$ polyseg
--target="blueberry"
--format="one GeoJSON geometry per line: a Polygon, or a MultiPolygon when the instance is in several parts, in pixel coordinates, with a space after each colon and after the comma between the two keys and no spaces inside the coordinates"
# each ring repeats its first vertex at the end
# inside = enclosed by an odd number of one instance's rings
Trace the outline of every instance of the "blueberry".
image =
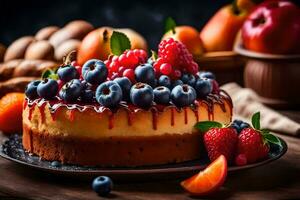
{"type": "Polygon", "coordinates": [[[83,65],[82,70],[82,75],[85,80],[89,83],[95,85],[101,84],[102,83],[106,80],[108,75],[108,71],[106,65],[101,60],[93,59],[88,61],[83,65]]]}
{"type": "Polygon", "coordinates": [[[240,126],[243,122],[242,120],[235,120],[231,123],[234,123],[240,126]]]}
{"type": "Polygon", "coordinates": [[[89,89],[85,89],[87,90],[82,90],[81,94],[80,96],[82,101],[85,102],[92,102],[94,99],[95,94],[94,91],[93,91],[89,89]]]}
{"type": "Polygon", "coordinates": [[[71,102],[76,101],[81,94],[82,90],[82,85],[79,79],[73,79],[65,84],[62,88],[59,93],[60,98],[67,102],[71,102]]]}
{"type": "Polygon", "coordinates": [[[195,84],[195,89],[197,93],[198,98],[204,98],[209,94],[211,93],[213,88],[212,87],[211,81],[208,79],[203,79],[199,78],[199,80],[198,78],[195,84]]]}
{"type": "Polygon", "coordinates": [[[239,125],[234,123],[233,123],[229,126],[233,128],[238,132],[236,133],[240,133],[241,130],[239,125]]]}
{"type": "Polygon", "coordinates": [[[59,87],[58,87],[58,82],[52,79],[43,79],[45,80],[41,81],[37,87],[37,91],[38,95],[42,98],[49,99],[51,99],[57,95],[59,87]]]}
{"type": "Polygon", "coordinates": [[[67,82],[73,79],[77,79],[79,78],[79,74],[76,68],[70,65],[64,65],[66,66],[61,66],[58,70],[57,72],[59,79],[65,82],[67,82]]]}
{"type": "Polygon", "coordinates": [[[246,128],[249,128],[250,126],[248,123],[244,122],[243,123],[242,122],[240,126],[241,130],[242,130],[246,128]]]}
{"type": "Polygon", "coordinates": [[[30,82],[26,87],[25,91],[25,95],[30,99],[34,99],[38,97],[37,88],[38,86],[41,81],[37,80],[30,82]]]}
{"type": "Polygon", "coordinates": [[[179,79],[175,81],[172,83],[172,88],[173,88],[179,85],[183,85],[184,84],[182,80],[179,79]]]}
{"type": "Polygon", "coordinates": [[[156,87],[153,91],[154,95],[154,101],[158,104],[169,104],[170,100],[170,97],[171,93],[169,89],[167,87],[163,86],[158,86],[160,87],[156,87]]]}
{"type": "Polygon", "coordinates": [[[205,79],[205,78],[208,79],[214,79],[215,81],[216,78],[214,74],[212,72],[208,71],[199,71],[201,72],[197,72],[197,74],[198,78],[205,79]]]}
{"type": "Polygon", "coordinates": [[[143,83],[139,82],[132,86],[131,90],[130,91],[130,98],[132,103],[137,106],[143,108],[149,108],[152,104],[152,102],[154,98],[153,90],[151,86],[145,83],[143,83]]]}
{"type": "Polygon", "coordinates": [[[155,73],[152,65],[148,63],[144,63],[146,64],[139,65],[135,70],[135,78],[137,82],[140,82],[145,83],[149,85],[154,86],[155,84],[155,73]]]}
{"type": "Polygon", "coordinates": [[[130,91],[132,84],[130,80],[126,77],[117,77],[119,78],[115,78],[114,81],[115,82],[120,86],[122,90],[123,98],[124,101],[128,101],[130,97],[129,98],[130,94],[130,91]]]}
{"type": "Polygon", "coordinates": [[[194,87],[196,80],[195,76],[191,74],[183,74],[181,78],[182,82],[185,84],[187,84],[193,87],[194,87]]]}
{"type": "Polygon", "coordinates": [[[163,75],[159,77],[158,81],[158,85],[160,86],[164,86],[170,89],[172,84],[171,85],[171,80],[168,76],[164,75],[163,75]]]}
{"type": "Polygon", "coordinates": [[[116,82],[112,81],[106,81],[98,86],[96,90],[96,99],[98,103],[106,107],[114,107],[118,105],[122,99],[122,90],[121,88],[116,82]]]}
{"type": "Polygon", "coordinates": [[[51,166],[54,167],[59,168],[57,167],[61,167],[61,163],[58,161],[53,161],[52,163],[51,161],[51,166]]]}
{"type": "Polygon", "coordinates": [[[179,107],[183,107],[191,105],[194,102],[196,98],[196,92],[194,88],[186,84],[182,85],[179,85],[173,88],[171,93],[171,97],[172,101],[175,105],[179,107]]]}
{"type": "Polygon", "coordinates": [[[113,183],[111,179],[109,177],[105,176],[99,176],[93,180],[92,187],[95,192],[100,196],[107,196],[111,191],[113,187],[113,183]]]}

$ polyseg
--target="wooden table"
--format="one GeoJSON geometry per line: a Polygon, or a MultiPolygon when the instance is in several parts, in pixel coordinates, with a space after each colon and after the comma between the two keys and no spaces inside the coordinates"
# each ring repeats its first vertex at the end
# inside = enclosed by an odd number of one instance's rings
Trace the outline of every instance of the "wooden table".
{"type": "MultiPolygon", "coordinates": [[[[287,141],[289,149],[285,155],[280,159],[267,165],[256,168],[238,172],[230,173],[222,189],[210,198],[225,199],[300,199],[300,139],[293,137],[280,135],[287,141]]],[[[62,178],[30,169],[22,167],[9,161],[0,158],[0,199],[9,200],[15,199],[28,200],[52,200],[56,199],[60,200],[86,200],[101,199],[92,191],[90,182],[67,178],[62,178]]],[[[141,200],[152,199],[168,200],[187,199],[193,199],[183,192],[179,185],[179,181],[169,180],[171,181],[150,182],[140,183],[124,183],[116,184],[112,193],[108,198],[113,199],[137,199],[141,200]]],[[[300,111],[295,112],[287,111],[282,113],[300,122],[300,111]]]]}

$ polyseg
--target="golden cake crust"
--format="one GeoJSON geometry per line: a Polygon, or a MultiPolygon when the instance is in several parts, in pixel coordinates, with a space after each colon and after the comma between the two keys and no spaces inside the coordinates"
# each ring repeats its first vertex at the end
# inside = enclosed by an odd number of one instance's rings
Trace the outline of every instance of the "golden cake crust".
{"type": "Polygon", "coordinates": [[[40,99],[32,101],[26,99],[23,114],[23,145],[26,150],[37,155],[46,160],[57,160],[66,163],[85,165],[110,166],[133,166],[152,165],[186,161],[199,158],[201,154],[202,140],[202,136],[194,128],[195,123],[199,121],[215,120],[225,124],[230,123],[232,114],[232,105],[230,97],[224,93],[219,95],[211,95],[205,100],[199,100],[194,105],[180,109],[173,106],[162,107],[154,106],[148,110],[144,110],[132,107],[121,106],[116,112],[96,105],[85,106],[70,104],[71,105],[62,104],[61,101],[53,102],[40,99]]]}

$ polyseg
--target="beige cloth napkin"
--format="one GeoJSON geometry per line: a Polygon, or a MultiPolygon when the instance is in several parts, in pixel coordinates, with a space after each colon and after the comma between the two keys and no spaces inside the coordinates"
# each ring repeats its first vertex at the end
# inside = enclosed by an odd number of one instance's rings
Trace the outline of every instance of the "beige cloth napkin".
{"type": "Polygon", "coordinates": [[[222,86],[221,88],[227,92],[228,92],[231,97],[233,101],[234,109],[233,108],[234,119],[241,119],[248,122],[251,120],[251,116],[259,110],[261,114],[261,127],[266,128],[275,132],[289,134],[289,135],[300,136],[300,124],[284,116],[259,102],[258,101],[258,97],[256,93],[252,90],[247,88],[241,88],[238,84],[234,83],[229,83],[222,86]]]}

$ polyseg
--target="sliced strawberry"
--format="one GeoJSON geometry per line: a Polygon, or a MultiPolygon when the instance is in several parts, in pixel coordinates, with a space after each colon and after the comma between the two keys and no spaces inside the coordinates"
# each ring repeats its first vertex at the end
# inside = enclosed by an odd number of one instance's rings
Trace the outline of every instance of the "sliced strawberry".
{"type": "Polygon", "coordinates": [[[181,186],[188,192],[192,195],[198,196],[202,196],[210,194],[215,191],[219,189],[223,184],[226,178],[227,174],[227,161],[225,157],[226,156],[221,155],[204,170],[199,172],[199,173],[181,182],[181,186]]]}

